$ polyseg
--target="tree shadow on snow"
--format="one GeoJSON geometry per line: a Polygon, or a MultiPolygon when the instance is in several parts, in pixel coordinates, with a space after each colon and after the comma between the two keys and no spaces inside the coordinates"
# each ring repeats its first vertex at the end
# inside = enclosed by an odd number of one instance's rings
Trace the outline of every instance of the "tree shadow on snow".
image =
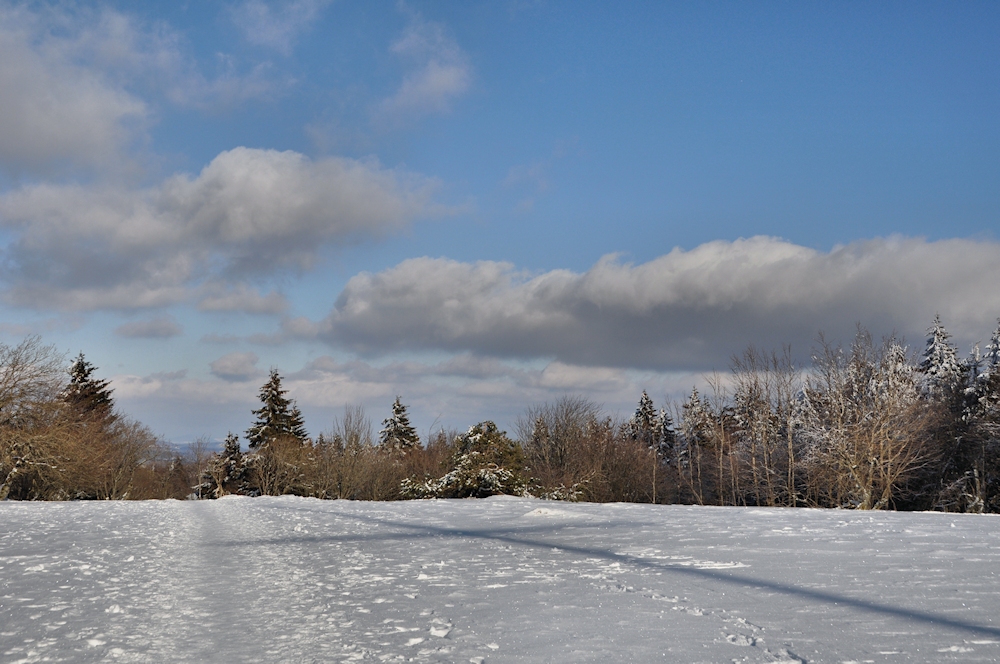
{"type": "Polygon", "coordinates": [[[599,548],[574,545],[556,540],[536,537],[540,533],[554,534],[556,529],[576,526],[581,529],[598,524],[583,522],[578,524],[559,522],[527,526],[488,528],[451,528],[426,524],[421,525],[357,514],[337,513],[338,517],[369,523],[378,527],[398,529],[391,532],[377,532],[361,534],[323,535],[306,535],[211,543],[204,546],[228,547],[388,541],[412,541],[416,539],[450,538],[489,541],[535,549],[556,550],[570,554],[605,560],[634,568],[714,581],[742,588],[771,591],[785,595],[809,599],[826,604],[857,609],[862,611],[975,634],[1000,637],[1000,628],[976,624],[968,621],[924,611],[897,607],[827,591],[812,589],[778,581],[761,579],[728,570],[706,569],[675,565],[599,548]]]}

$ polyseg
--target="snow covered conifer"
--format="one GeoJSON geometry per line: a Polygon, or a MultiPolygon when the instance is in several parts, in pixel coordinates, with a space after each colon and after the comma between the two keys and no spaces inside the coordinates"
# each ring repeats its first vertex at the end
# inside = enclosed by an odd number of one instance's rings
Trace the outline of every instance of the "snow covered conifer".
{"type": "Polygon", "coordinates": [[[287,390],[282,389],[280,376],[276,369],[271,369],[269,381],[260,388],[259,397],[262,407],[251,412],[258,418],[245,434],[251,449],[256,450],[279,438],[292,438],[304,443],[308,438],[301,413],[293,401],[285,397],[287,390]]]}
{"type": "Polygon", "coordinates": [[[941,323],[939,316],[935,316],[934,322],[928,331],[929,335],[919,370],[923,375],[922,387],[925,395],[933,399],[943,399],[953,394],[960,384],[963,372],[957,357],[956,349],[950,344],[950,335],[941,323]]]}
{"type": "Polygon", "coordinates": [[[405,451],[415,448],[419,445],[419,437],[414,427],[410,425],[406,406],[401,403],[401,398],[397,396],[392,407],[392,415],[383,421],[383,428],[379,434],[379,445],[385,449],[405,451]]]}
{"type": "Polygon", "coordinates": [[[654,448],[661,457],[669,457],[675,445],[676,437],[673,420],[665,408],[661,408],[654,426],[654,448]]]}
{"type": "Polygon", "coordinates": [[[644,389],[641,396],[636,410],[627,425],[627,432],[630,437],[651,446],[657,445],[656,434],[659,424],[659,419],[652,400],[644,389]]]}
{"type": "Polygon", "coordinates": [[[202,497],[216,498],[239,491],[245,478],[246,468],[238,437],[230,432],[225,439],[223,452],[213,455],[202,476],[201,493],[202,497]]]}
{"type": "Polygon", "coordinates": [[[995,413],[1000,412],[1000,319],[997,326],[980,360],[975,384],[971,386],[975,402],[971,409],[985,413],[995,413]]]}
{"type": "Polygon", "coordinates": [[[93,377],[96,367],[85,359],[82,351],[69,368],[70,381],[63,393],[63,398],[80,418],[102,422],[107,422],[112,418],[114,406],[110,381],[97,379],[93,377]]]}
{"type": "Polygon", "coordinates": [[[993,333],[990,342],[986,347],[982,357],[983,370],[983,374],[991,374],[996,372],[1000,372],[1000,319],[998,319],[998,325],[996,329],[993,333]]]}
{"type": "Polygon", "coordinates": [[[710,437],[711,423],[711,417],[697,389],[693,388],[690,396],[682,405],[682,411],[681,430],[687,446],[702,445],[707,443],[710,437]]]}
{"type": "Polygon", "coordinates": [[[491,421],[484,421],[472,427],[465,433],[455,439],[455,450],[452,457],[452,470],[439,479],[417,480],[409,477],[401,485],[401,493],[408,498],[454,498],[483,497],[500,494],[523,495],[527,488],[527,480],[524,474],[523,452],[519,444],[512,440],[491,421]]]}

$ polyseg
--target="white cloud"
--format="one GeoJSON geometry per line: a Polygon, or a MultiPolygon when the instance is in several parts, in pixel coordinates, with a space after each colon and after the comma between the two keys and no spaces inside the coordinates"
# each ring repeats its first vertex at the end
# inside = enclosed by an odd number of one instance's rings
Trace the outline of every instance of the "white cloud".
{"type": "Polygon", "coordinates": [[[146,24],[135,17],[106,8],[96,11],[80,8],[75,10],[49,11],[42,22],[50,31],[49,40],[55,30],[70,35],[59,42],[61,56],[68,60],[82,63],[91,72],[95,72],[122,87],[145,92],[149,97],[161,98],[183,107],[208,108],[225,107],[241,101],[271,94],[283,86],[269,77],[271,66],[265,61],[241,68],[232,56],[217,52],[213,65],[219,72],[214,78],[205,76],[184,37],[165,23],[146,24]]]}
{"type": "Polygon", "coordinates": [[[773,349],[788,341],[802,356],[814,343],[818,330],[833,338],[849,340],[858,321],[878,334],[896,331],[919,345],[932,316],[938,312],[959,341],[988,336],[1000,311],[1000,291],[981,286],[1000,282],[1000,243],[965,240],[882,239],[856,242],[825,253],[766,236],[743,240],[710,242],[689,251],[678,249],[645,264],[631,266],[609,255],[583,274],[562,270],[533,275],[518,271],[511,264],[492,262],[463,263],[444,259],[417,258],[377,274],[361,273],[347,283],[319,335],[333,344],[374,355],[405,349],[463,351],[500,357],[549,358],[573,365],[667,369],[727,368],[729,358],[751,343],[773,349]]]}
{"type": "Polygon", "coordinates": [[[424,20],[415,15],[401,37],[391,45],[391,51],[410,63],[410,70],[395,93],[379,105],[377,116],[384,120],[397,121],[416,115],[448,112],[452,101],[467,91],[472,81],[472,68],[465,53],[454,40],[447,35],[442,25],[424,20]]]}
{"type": "Polygon", "coordinates": [[[299,34],[306,30],[324,8],[330,4],[331,0],[297,0],[277,5],[259,0],[249,0],[233,7],[232,12],[233,20],[243,32],[245,38],[251,43],[271,48],[284,55],[289,55],[299,34]]]}
{"type": "Polygon", "coordinates": [[[214,108],[273,93],[286,84],[274,81],[266,61],[243,67],[220,53],[220,75],[205,77],[182,36],[163,23],[147,25],[131,16],[108,8],[96,9],[62,3],[54,6],[0,4],[0,169],[14,174],[82,170],[107,176],[121,173],[135,166],[129,152],[143,141],[158,100],[185,107],[214,108]]]}
{"type": "Polygon", "coordinates": [[[258,356],[251,352],[242,353],[238,352],[232,352],[210,363],[211,373],[217,377],[227,381],[239,382],[246,381],[260,374],[256,365],[259,360],[258,356]]]}
{"type": "Polygon", "coordinates": [[[344,245],[398,231],[416,218],[445,212],[431,200],[437,183],[419,175],[381,167],[376,161],[339,158],[310,159],[298,153],[238,148],[220,154],[197,175],[176,175],[149,189],[135,190],[117,186],[93,187],[44,184],[26,186],[0,196],[0,224],[17,236],[6,248],[3,276],[9,287],[5,297],[16,304],[36,308],[90,309],[155,307],[201,296],[203,309],[243,308],[256,313],[280,311],[285,306],[279,294],[261,295],[240,284],[242,278],[310,268],[322,247],[344,245]]]}
{"type": "Polygon", "coordinates": [[[115,333],[119,336],[130,338],[168,338],[182,335],[182,327],[169,317],[159,317],[153,319],[129,322],[116,328],[115,333]]]}
{"type": "Polygon", "coordinates": [[[42,15],[31,12],[23,6],[0,6],[0,167],[10,171],[44,172],[64,167],[99,166],[106,168],[113,166],[116,158],[135,136],[135,130],[146,122],[149,111],[147,105],[99,68],[80,63],[75,56],[84,38],[70,26],[70,36],[57,36],[50,30],[64,20],[59,14],[42,15]]]}

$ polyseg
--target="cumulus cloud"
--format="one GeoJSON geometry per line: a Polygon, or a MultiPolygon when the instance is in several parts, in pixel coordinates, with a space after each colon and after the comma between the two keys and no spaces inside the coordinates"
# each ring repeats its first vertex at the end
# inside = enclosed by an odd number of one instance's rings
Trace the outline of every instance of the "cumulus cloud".
{"type": "Polygon", "coordinates": [[[153,319],[129,322],[116,328],[115,333],[119,336],[127,338],[168,338],[182,335],[182,327],[169,317],[158,317],[153,319]]]}
{"type": "Polygon", "coordinates": [[[211,373],[217,377],[227,381],[240,382],[249,380],[260,373],[256,366],[259,359],[257,355],[251,352],[234,352],[223,356],[210,363],[211,373]]]}
{"type": "Polygon", "coordinates": [[[410,24],[399,39],[392,44],[391,51],[409,63],[411,68],[394,94],[379,105],[378,114],[380,118],[395,121],[414,115],[447,112],[453,100],[466,92],[472,80],[472,68],[465,53],[454,40],[447,35],[442,25],[413,16],[410,24]]]}
{"type": "Polygon", "coordinates": [[[939,312],[958,340],[988,336],[1000,311],[1000,291],[981,286],[1000,282],[1000,244],[986,241],[890,238],[856,242],[825,253],[766,236],[740,240],[710,242],[689,251],[678,249],[642,265],[625,264],[612,255],[604,258],[584,274],[560,270],[531,275],[503,262],[464,263],[444,259],[416,258],[379,273],[357,275],[348,282],[318,334],[330,343],[373,355],[402,349],[464,351],[499,357],[550,358],[572,365],[666,369],[726,368],[729,357],[751,343],[770,349],[789,342],[801,354],[812,346],[820,329],[832,338],[850,339],[859,321],[877,334],[895,331],[918,343],[934,314],[939,312]]]}
{"type": "Polygon", "coordinates": [[[130,167],[129,148],[141,139],[154,114],[149,98],[187,107],[217,107],[272,93],[284,85],[274,81],[266,61],[241,68],[231,59],[220,55],[221,72],[215,77],[205,77],[182,37],[165,24],[146,25],[131,16],[109,8],[95,9],[62,3],[55,6],[18,4],[0,7],[0,168],[13,173],[47,173],[67,169],[88,169],[105,175],[130,167]]]}
{"type": "Polygon", "coordinates": [[[296,39],[318,16],[323,9],[330,4],[331,0],[297,0],[276,6],[261,0],[249,0],[233,7],[232,12],[233,20],[243,32],[245,39],[251,43],[273,49],[284,55],[290,54],[296,39]]]}
{"type": "Polygon", "coordinates": [[[83,65],[73,56],[84,40],[78,31],[70,36],[56,36],[49,30],[54,22],[21,6],[0,6],[0,157],[0,166],[10,171],[45,171],[64,166],[108,166],[133,137],[135,128],[143,124],[148,114],[147,105],[97,68],[83,65]]]}
{"type": "Polygon", "coordinates": [[[238,284],[248,276],[267,276],[283,270],[308,270],[322,247],[347,244],[399,230],[416,218],[443,212],[431,199],[437,183],[417,175],[383,167],[375,161],[340,158],[310,159],[298,153],[238,148],[220,154],[196,176],[180,173],[148,189],[42,184],[27,186],[0,196],[0,224],[16,235],[5,251],[2,276],[9,286],[7,300],[26,307],[76,309],[159,307],[200,295],[202,309],[244,309],[260,313],[282,311],[285,301],[276,293],[262,295],[238,284]]]}

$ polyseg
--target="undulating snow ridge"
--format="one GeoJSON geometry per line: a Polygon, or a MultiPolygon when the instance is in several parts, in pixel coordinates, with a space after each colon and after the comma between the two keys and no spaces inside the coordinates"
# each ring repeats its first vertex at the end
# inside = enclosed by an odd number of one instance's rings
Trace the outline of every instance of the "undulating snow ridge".
{"type": "Polygon", "coordinates": [[[997,661],[1000,657],[1000,521],[997,516],[555,503],[504,497],[484,500],[375,503],[304,499],[231,497],[215,501],[0,503],[0,660],[5,662],[178,661],[652,662],[844,662],[997,661]]]}

